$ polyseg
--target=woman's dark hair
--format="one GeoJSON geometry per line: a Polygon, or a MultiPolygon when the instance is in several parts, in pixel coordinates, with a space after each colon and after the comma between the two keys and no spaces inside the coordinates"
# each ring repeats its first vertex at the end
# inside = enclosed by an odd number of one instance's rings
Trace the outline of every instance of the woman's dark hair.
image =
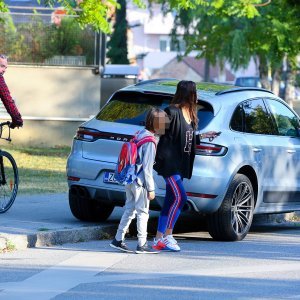
{"type": "Polygon", "coordinates": [[[145,128],[150,131],[154,131],[154,120],[158,115],[160,113],[166,114],[165,111],[162,110],[156,107],[152,107],[148,112],[146,116],[145,123],[145,128]]]}
{"type": "Polygon", "coordinates": [[[197,97],[196,86],[195,82],[182,80],[178,82],[176,92],[171,102],[171,104],[175,105],[180,108],[185,107],[187,107],[189,111],[194,127],[196,128],[198,127],[197,106],[197,97]]]}

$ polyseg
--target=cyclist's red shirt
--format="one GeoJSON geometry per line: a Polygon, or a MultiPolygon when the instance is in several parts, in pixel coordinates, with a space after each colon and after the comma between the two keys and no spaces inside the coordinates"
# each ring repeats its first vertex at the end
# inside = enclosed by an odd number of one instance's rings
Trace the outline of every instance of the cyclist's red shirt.
{"type": "Polygon", "coordinates": [[[3,75],[0,75],[0,97],[7,111],[10,115],[12,119],[12,123],[16,126],[21,126],[23,125],[23,121],[21,115],[18,110],[13,99],[12,98],[9,90],[4,79],[3,75]]]}

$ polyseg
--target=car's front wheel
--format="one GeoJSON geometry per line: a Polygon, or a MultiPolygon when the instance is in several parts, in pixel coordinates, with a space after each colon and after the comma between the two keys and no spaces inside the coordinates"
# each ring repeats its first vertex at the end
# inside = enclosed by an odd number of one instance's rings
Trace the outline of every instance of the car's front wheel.
{"type": "Polygon", "coordinates": [[[92,199],[86,189],[82,187],[71,187],[69,191],[69,204],[72,214],[77,218],[82,221],[93,221],[91,222],[105,221],[111,214],[114,208],[115,207],[111,205],[103,204],[92,199]]]}
{"type": "Polygon", "coordinates": [[[238,241],[244,239],[250,228],[252,223],[254,207],[254,200],[255,198],[253,188],[250,179],[242,174],[236,174],[233,179],[230,185],[220,208],[214,213],[208,216],[208,227],[210,235],[216,240],[225,241],[238,241]]]}

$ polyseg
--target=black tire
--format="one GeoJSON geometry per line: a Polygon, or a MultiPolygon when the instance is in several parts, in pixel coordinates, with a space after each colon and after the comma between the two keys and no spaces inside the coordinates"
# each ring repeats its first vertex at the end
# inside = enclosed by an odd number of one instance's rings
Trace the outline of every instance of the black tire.
{"type": "Polygon", "coordinates": [[[1,151],[0,154],[0,213],[4,213],[11,207],[15,200],[17,194],[19,181],[17,165],[12,155],[5,151],[1,151]]]}
{"type": "Polygon", "coordinates": [[[107,220],[113,211],[114,206],[109,205],[93,200],[86,189],[82,187],[71,187],[69,191],[69,204],[72,214],[78,219],[82,221],[99,222],[107,220]]]}
{"type": "Polygon", "coordinates": [[[249,178],[241,174],[236,174],[233,179],[230,185],[220,208],[214,213],[208,216],[208,230],[213,239],[221,241],[239,241],[244,239],[250,228],[252,223],[254,207],[254,197],[255,199],[253,188],[249,178]]]}

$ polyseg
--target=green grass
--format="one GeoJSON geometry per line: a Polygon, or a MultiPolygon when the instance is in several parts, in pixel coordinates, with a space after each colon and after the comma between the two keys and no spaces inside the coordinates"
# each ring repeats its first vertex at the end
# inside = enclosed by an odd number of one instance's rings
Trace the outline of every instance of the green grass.
{"type": "Polygon", "coordinates": [[[12,154],[17,164],[19,172],[19,187],[18,194],[54,193],[67,192],[66,167],[67,158],[70,152],[70,147],[42,148],[24,148],[13,146],[9,147],[2,147],[2,149],[7,151],[12,154]]]}

